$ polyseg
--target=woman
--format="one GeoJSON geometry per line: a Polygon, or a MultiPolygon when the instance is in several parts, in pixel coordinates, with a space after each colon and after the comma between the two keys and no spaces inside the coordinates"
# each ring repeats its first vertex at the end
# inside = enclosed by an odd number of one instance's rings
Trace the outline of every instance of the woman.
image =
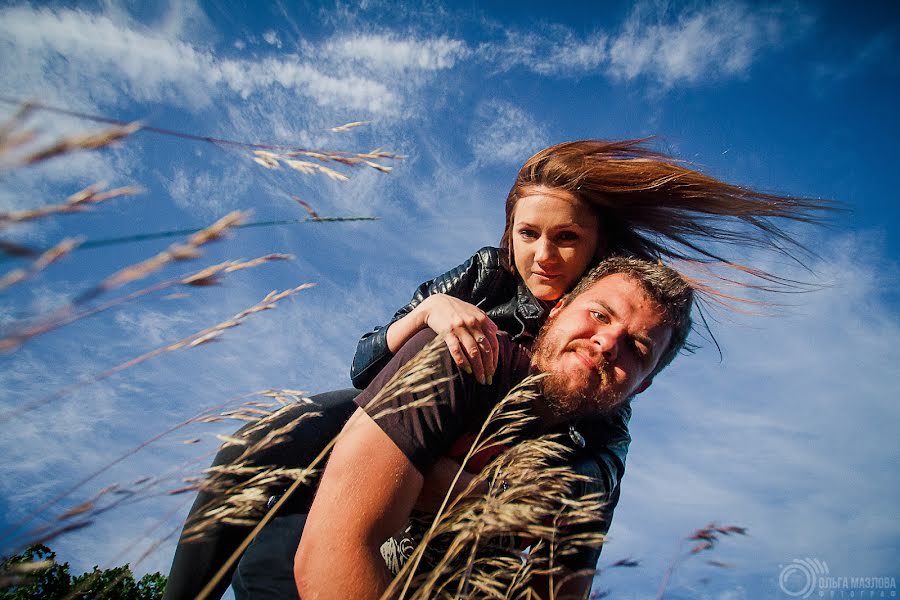
{"type": "MultiPolygon", "coordinates": [[[[420,286],[409,304],[398,311],[387,325],[362,337],[350,370],[354,386],[362,389],[412,335],[426,326],[442,334],[457,364],[483,382],[489,382],[496,367],[498,330],[505,331],[521,343],[530,343],[542,325],[550,308],[598,259],[610,254],[630,254],[648,258],[684,259],[725,264],[759,279],[761,284],[791,285],[773,275],[728,261],[698,243],[709,240],[738,245],[763,246],[781,253],[792,240],[768,219],[781,218],[810,222],[825,206],[822,202],[771,195],[727,184],[676,163],[671,157],[648,150],[640,139],[614,142],[586,140],[557,144],[534,155],[521,169],[506,201],[506,224],[499,248],[484,248],[462,265],[420,286]],[[749,226],[743,230],[733,227],[741,222],[749,226]]],[[[166,591],[166,598],[194,598],[253,527],[246,525],[223,525],[207,533],[201,543],[179,543],[166,591]]],[[[630,407],[602,422],[584,423],[571,436],[586,448],[583,469],[609,497],[609,514],[615,505],[630,437],[627,429],[630,407]]],[[[325,416],[296,427],[287,441],[254,454],[250,461],[258,465],[305,466],[327,439],[337,434],[354,407],[355,389],[315,397],[325,416]]],[[[448,459],[427,475],[429,489],[447,489],[459,466],[448,459]]],[[[221,502],[224,494],[201,492],[190,513],[193,517],[221,502]]],[[[306,408],[301,407],[253,433],[253,439],[287,424],[306,408]]],[[[232,447],[219,453],[214,464],[231,465],[239,451],[232,447]]],[[[229,582],[223,576],[209,597],[219,597],[229,582]]],[[[295,500],[300,512],[310,496],[307,489],[295,500]]],[[[248,584],[237,574],[236,587],[248,584]]],[[[752,279],[743,285],[758,286],[752,279]]]]}
{"type": "Polygon", "coordinates": [[[403,342],[426,325],[447,336],[447,345],[461,368],[471,367],[476,375],[491,375],[492,365],[482,358],[470,357],[467,352],[479,353],[477,341],[483,337],[492,348],[498,327],[519,339],[533,337],[542,325],[547,304],[555,302],[596,260],[612,254],[628,254],[649,259],[667,259],[724,265],[749,276],[741,285],[787,292],[794,284],[772,274],[724,258],[701,243],[713,241],[739,247],[761,247],[786,254],[799,244],[772,222],[772,218],[818,223],[817,213],[831,208],[823,201],[774,195],[725,183],[681,165],[671,157],[645,148],[643,140],[614,141],[582,140],[554,145],[532,156],[520,170],[506,201],[506,223],[499,249],[483,248],[464,264],[420,286],[409,304],[399,310],[388,324],[361,337],[350,374],[355,387],[362,390],[403,342]],[[571,218],[582,220],[580,230],[561,230],[563,234],[576,235],[579,242],[538,238],[530,221],[547,207],[536,195],[577,203],[571,207],[571,218]],[[573,268],[564,278],[546,277],[541,265],[547,262],[554,270],[559,260],[573,268]],[[581,258],[592,257],[586,264],[564,257],[574,250],[581,258]],[[546,250],[560,254],[535,255],[534,248],[546,243],[546,250]],[[735,230],[735,224],[747,225],[745,231],[735,230]],[[435,295],[444,295],[444,300],[432,300],[435,295]],[[462,301],[447,300],[446,295],[462,301]]]}

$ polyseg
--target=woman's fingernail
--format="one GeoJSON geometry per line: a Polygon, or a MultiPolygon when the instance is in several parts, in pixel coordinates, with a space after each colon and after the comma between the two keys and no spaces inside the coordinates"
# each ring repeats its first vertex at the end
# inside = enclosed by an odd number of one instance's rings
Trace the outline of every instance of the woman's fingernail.
{"type": "Polygon", "coordinates": [[[470,366],[466,366],[465,365],[464,370],[467,374],[472,375],[473,373],[472,369],[470,366]]]}
{"type": "Polygon", "coordinates": [[[488,376],[487,379],[487,385],[492,385],[493,381],[493,376],[488,376]]]}

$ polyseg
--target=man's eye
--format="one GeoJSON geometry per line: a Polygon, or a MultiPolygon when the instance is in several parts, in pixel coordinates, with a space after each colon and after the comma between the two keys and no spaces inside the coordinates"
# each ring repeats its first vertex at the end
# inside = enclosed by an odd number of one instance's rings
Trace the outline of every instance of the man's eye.
{"type": "Polygon", "coordinates": [[[609,322],[608,318],[605,313],[598,311],[591,311],[591,315],[598,321],[603,323],[607,323],[609,322]]]}
{"type": "Polygon", "coordinates": [[[642,363],[646,363],[650,358],[650,354],[649,349],[641,344],[635,344],[634,347],[635,354],[642,363]]]}

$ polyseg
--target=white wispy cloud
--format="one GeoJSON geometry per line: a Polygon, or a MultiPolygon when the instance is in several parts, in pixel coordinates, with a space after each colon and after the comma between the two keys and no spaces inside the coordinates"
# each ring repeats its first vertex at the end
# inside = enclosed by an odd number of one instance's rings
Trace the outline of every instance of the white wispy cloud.
{"type": "MultiPolygon", "coordinates": [[[[33,73],[55,73],[65,78],[58,83],[77,90],[84,81],[101,81],[112,73],[126,86],[125,91],[131,99],[154,100],[176,100],[182,93],[192,104],[201,105],[209,102],[209,88],[220,76],[211,55],[188,44],[168,39],[158,32],[134,28],[115,22],[109,16],[77,10],[36,9],[26,6],[3,9],[0,43],[14,53],[33,73]]],[[[91,90],[98,95],[112,90],[91,90]]],[[[24,82],[19,81],[14,89],[20,89],[24,82]]]]}
{"type": "Polygon", "coordinates": [[[468,57],[470,53],[465,41],[452,39],[443,36],[436,38],[403,38],[393,34],[373,34],[340,36],[328,41],[324,48],[326,53],[337,58],[365,64],[371,68],[394,71],[399,70],[414,70],[435,71],[453,68],[460,61],[468,57]]]}
{"type": "Polygon", "coordinates": [[[551,25],[546,28],[550,31],[539,34],[531,32],[507,31],[505,40],[501,43],[485,43],[478,47],[478,54],[482,59],[492,63],[501,70],[506,70],[521,66],[542,75],[562,78],[594,73],[607,62],[607,36],[601,32],[589,35],[582,39],[569,29],[558,25],[551,25]]]}
{"type": "Polygon", "coordinates": [[[17,66],[18,77],[7,76],[5,83],[9,89],[22,89],[37,74],[60,76],[57,87],[89,92],[94,101],[112,103],[123,94],[128,100],[163,101],[198,109],[220,99],[226,90],[245,98],[267,92],[277,85],[309,98],[319,105],[369,111],[375,114],[391,114],[403,105],[403,97],[392,87],[360,71],[335,74],[329,63],[344,63],[375,57],[375,66],[429,71],[451,67],[466,52],[462,42],[445,39],[414,41],[375,36],[338,39],[324,46],[335,51],[334,57],[325,52],[307,60],[293,53],[256,59],[222,58],[202,46],[169,37],[171,30],[162,31],[118,21],[105,14],[70,9],[56,10],[23,6],[0,10],[0,46],[17,66]],[[108,86],[95,87],[99,81],[110,81],[108,86]]]}
{"type": "MultiPolygon", "coordinates": [[[[893,58],[897,56],[900,39],[894,31],[885,31],[871,38],[862,48],[858,48],[849,54],[841,54],[841,59],[834,62],[822,62],[814,67],[815,84],[836,84],[862,73],[871,68],[883,65],[888,72],[896,73],[898,67],[893,58]]],[[[829,89],[828,85],[824,88],[829,89]]]]}
{"type": "MultiPolygon", "coordinates": [[[[608,71],[613,77],[629,80],[641,77],[648,77],[668,87],[681,82],[687,83],[743,74],[764,47],[776,44],[784,26],[779,14],[764,8],[751,8],[738,1],[709,5],[694,9],[688,8],[677,14],[655,15],[649,5],[638,5],[619,33],[610,37],[608,71]]],[[[800,19],[791,19],[795,25],[800,19]]]]}
{"type": "Polygon", "coordinates": [[[282,47],[282,43],[277,33],[273,30],[269,30],[263,33],[263,37],[264,41],[270,45],[280,48],[282,47]]]}
{"type": "Polygon", "coordinates": [[[548,144],[548,135],[545,127],[539,123],[537,119],[512,103],[499,100],[482,103],[476,110],[476,118],[469,136],[469,143],[478,164],[506,163],[521,164],[530,156],[548,144]]]}
{"type": "Polygon", "coordinates": [[[741,2],[718,3],[660,8],[657,4],[645,2],[637,4],[631,14],[619,28],[579,35],[564,26],[549,24],[542,33],[507,30],[505,41],[484,43],[478,47],[478,56],[501,70],[523,67],[541,75],[559,78],[602,76],[628,81],[642,78],[667,88],[680,84],[691,84],[744,75],[763,51],[779,46],[786,30],[799,37],[809,26],[810,18],[797,11],[751,6],[741,2]]]}
{"type": "Polygon", "coordinates": [[[122,335],[130,339],[141,339],[154,346],[160,346],[169,343],[177,338],[179,331],[183,331],[195,323],[194,315],[183,311],[169,310],[164,312],[159,310],[127,311],[122,311],[116,314],[114,318],[115,323],[122,328],[122,335]]]}
{"type": "Polygon", "coordinates": [[[188,169],[176,165],[171,172],[159,175],[159,181],[176,205],[190,213],[211,221],[233,210],[237,210],[250,204],[260,204],[263,199],[258,196],[258,188],[252,187],[258,170],[254,169],[247,156],[229,153],[219,158],[213,158],[209,169],[188,169]]]}

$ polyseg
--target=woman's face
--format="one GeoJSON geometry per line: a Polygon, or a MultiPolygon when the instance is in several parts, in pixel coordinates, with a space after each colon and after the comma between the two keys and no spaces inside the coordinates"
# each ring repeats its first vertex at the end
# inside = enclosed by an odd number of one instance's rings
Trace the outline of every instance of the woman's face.
{"type": "Polygon", "coordinates": [[[599,244],[599,218],[590,207],[567,191],[540,186],[527,189],[515,205],[511,235],[511,241],[516,269],[533,295],[540,300],[556,301],[577,282],[598,253],[599,244]]]}

